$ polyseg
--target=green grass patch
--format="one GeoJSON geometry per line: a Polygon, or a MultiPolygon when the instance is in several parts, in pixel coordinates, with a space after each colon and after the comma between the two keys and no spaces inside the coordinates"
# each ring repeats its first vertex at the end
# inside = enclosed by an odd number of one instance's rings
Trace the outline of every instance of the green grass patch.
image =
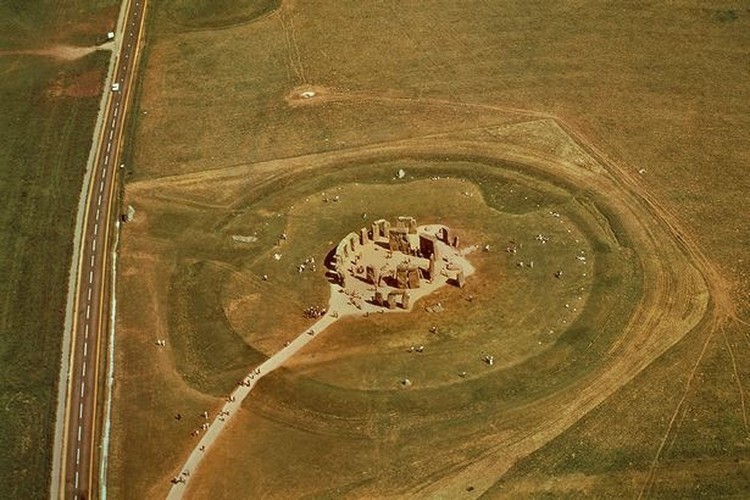
{"type": "Polygon", "coordinates": [[[169,336],[177,357],[178,366],[183,367],[182,375],[186,381],[201,391],[217,395],[226,394],[238,380],[246,375],[249,367],[264,360],[264,355],[250,348],[231,328],[222,311],[220,300],[222,287],[227,277],[227,272],[223,269],[211,269],[211,262],[202,261],[179,268],[178,275],[173,277],[172,296],[170,302],[170,323],[169,336]]]}
{"type": "Polygon", "coordinates": [[[0,460],[0,491],[13,498],[37,498],[46,495],[51,457],[53,425],[55,414],[56,389],[75,213],[92,135],[99,96],[81,97],[55,96],[53,90],[58,81],[76,80],[77,75],[94,71],[102,80],[108,54],[95,54],[84,59],[63,65],[42,58],[20,57],[0,57],[0,101],[2,108],[0,123],[0,224],[0,392],[0,446],[5,451],[0,460]]]}

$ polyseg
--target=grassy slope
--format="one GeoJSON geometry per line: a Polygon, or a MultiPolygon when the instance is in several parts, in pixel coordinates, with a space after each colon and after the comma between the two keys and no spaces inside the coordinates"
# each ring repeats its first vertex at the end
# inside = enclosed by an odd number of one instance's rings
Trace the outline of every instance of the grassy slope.
{"type": "MultiPolygon", "coordinates": [[[[741,209],[750,189],[746,168],[750,152],[745,138],[750,127],[746,55],[750,46],[750,13],[737,2],[718,5],[677,2],[645,8],[619,5],[603,7],[597,2],[509,2],[500,7],[488,2],[370,3],[338,1],[310,3],[296,1],[295,35],[307,79],[319,85],[377,95],[392,93],[412,97],[424,96],[522,107],[555,113],[584,130],[604,151],[627,168],[645,168],[650,189],[675,212],[733,286],[740,316],[747,317],[750,294],[750,261],[747,256],[750,213],[741,209]]],[[[707,482],[731,481],[729,487],[740,491],[746,485],[727,471],[741,471],[747,455],[744,401],[749,397],[742,383],[750,372],[747,327],[733,322],[723,331],[698,330],[580,424],[511,472],[493,493],[530,483],[533,492],[542,492],[538,477],[564,477],[570,470],[602,475],[587,491],[602,494],[618,490],[639,491],[663,438],[666,445],[659,459],[686,475],[708,460],[718,471],[707,482]]],[[[222,156],[229,162],[328,148],[321,140],[358,127],[357,120],[329,109],[319,115],[306,111],[292,114],[279,98],[298,82],[291,68],[283,69],[286,56],[281,22],[260,31],[218,34],[194,34],[155,45],[154,60],[164,65],[163,74],[151,81],[152,96],[145,104],[170,110],[141,122],[141,176],[221,166],[222,156]],[[186,121],[189,111],[202,106],[203,120],[186,121]],[[286,132],[295,140],[274,142],[286,132]],[[208,72],[201,74],[192,70],[205,64],[208,72]],[[154,147],[172,142],[172,148],[154,147]]],[[[654,492],[669,493],[681,487],[676,473],[654,484],[654,492]]],[[[690,494],[695,485],[687,482],[679,493],[690,494]]]]}
{"type": "MultiPolygon", "coordinates": [[[[82,176],[88,154],[99,97],[98,92],[92,85],[103,78],[109,54],[99,53],[78,61],[65,63],[45,58],[10,56],[0,56],[0,244],[0,450],[0,490],[5,498],[40,498],[46,495],[51,454],[56,388],[73,226],[82,176]],[[54,95],[52,89],[74,93],[78,96],[54,95]]],[[[110,22],[102,8],[111,5],[111,1],[88,2],[85,8],[73,2],[62,7],[50,2],[3,2],[0,6],[0,48],[44,47],[59,42],[78,43],[92,40],[102,33],[87,33],[94,26],[104,27],[110,22]]]]}

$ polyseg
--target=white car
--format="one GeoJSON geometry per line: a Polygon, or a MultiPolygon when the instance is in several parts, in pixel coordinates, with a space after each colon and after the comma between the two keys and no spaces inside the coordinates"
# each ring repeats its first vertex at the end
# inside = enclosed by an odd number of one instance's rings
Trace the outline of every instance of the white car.
{"type": "Polygon", "coordinates": [[[120,83],[118,82],[116,82],[112,84],[111,88],[113,92],[118,92],[120,89],[120,83]]]}

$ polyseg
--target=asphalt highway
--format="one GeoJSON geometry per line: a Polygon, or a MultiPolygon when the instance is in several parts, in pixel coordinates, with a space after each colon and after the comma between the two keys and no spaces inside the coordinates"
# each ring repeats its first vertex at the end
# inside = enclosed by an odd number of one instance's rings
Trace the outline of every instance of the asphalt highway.
{"type": "Polygon", "coordinates": [[[98,474],[104,382],[109,319],[111,267],[111,250],[115,220],[119,214],[115,208],[117,178],[120,162],[120,153],[130,93],[133,86],[144,22],[146,0],[125,0],[128,4],[115,36],[116,59],[112,81],[105,90],[108,94],[101,127],[95,131],[96,155],[85,202],[85,213],[82,226],[71,338],[70,360],[65,403],[64,434],[61,445],[60,484],[52,486],[51,497],[79,499],[98,497],[98,474]],[[112,84],[117,84],[117,90],[113,89],[112,84]]]}

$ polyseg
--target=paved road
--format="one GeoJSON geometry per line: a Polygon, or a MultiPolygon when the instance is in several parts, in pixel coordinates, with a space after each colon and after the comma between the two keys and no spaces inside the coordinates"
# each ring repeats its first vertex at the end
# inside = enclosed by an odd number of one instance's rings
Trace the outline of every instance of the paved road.
{"type": "Polygon", "coordinates": [[[183,466],[167,497],[168,500],[177,500],[183,497],[191,472],[197,469],[204,455],[208,450],[236,412],[255,385],[261,378],[280,367],[291,357],[311,341],[314,337],[336,321],[339,316],[334,316],[329,307],[329,312],[321,318],[307,330],[299,335],[285,347],[273,355],[250,373],[244,380],[245,384],[238,386],[229,397],[227,402],[215,417],[194,448],[183,466]],[[314,335],[307,334],[311,331],[314,335]]]}
{"type": "Polygon", "coordinates": [[[120,86],[116,92],[109,86],[104,90],[109,94],[103,114],[102,126],[95,131],[96,154],[85,201],[85,211],[80,231],[80,241],[70,343],[70,357],[65,404],[63,436],[60,446],[55,452],[60,454],[58,470],[53,470],[52,498],[91,498],[97,496],[97,486],[103,380],[106,372],[103,366],[107,340],[111,246],[114,222],[118,214],[114,208],[119,157],[129,96],[133,85],[143,27],[146,0],[124,0],[123,13],[115,40],[116,60],[112,79],[120,86]]]}

